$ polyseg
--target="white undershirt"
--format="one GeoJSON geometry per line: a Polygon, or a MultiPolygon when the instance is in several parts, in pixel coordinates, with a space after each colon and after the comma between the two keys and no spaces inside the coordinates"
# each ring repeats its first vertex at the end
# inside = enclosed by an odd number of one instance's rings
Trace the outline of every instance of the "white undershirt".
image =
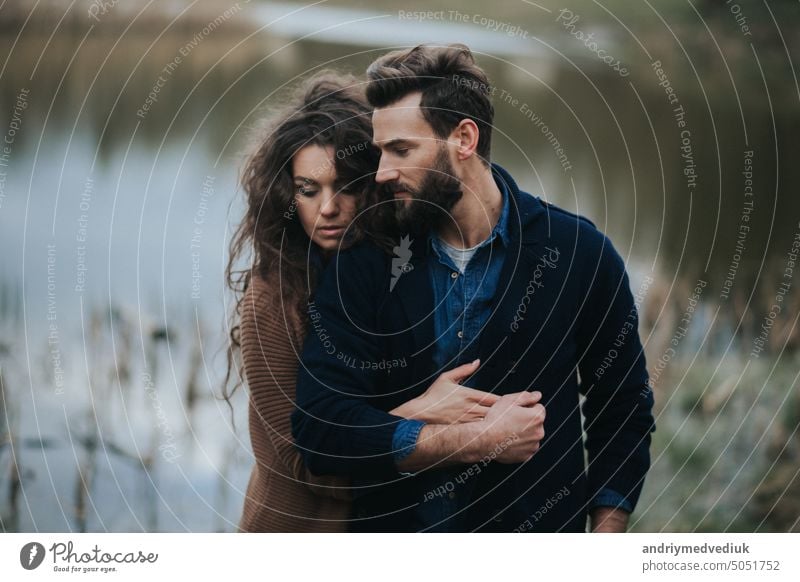
{"type": "Polygon", "coordinates": [[[439,241],[444,251],[453,261],[459,271],[463,274],[467,265],[471,259],[483,242],[468,249],[459,249],[452,246],[445,242],[440,237],[439,241]]]}

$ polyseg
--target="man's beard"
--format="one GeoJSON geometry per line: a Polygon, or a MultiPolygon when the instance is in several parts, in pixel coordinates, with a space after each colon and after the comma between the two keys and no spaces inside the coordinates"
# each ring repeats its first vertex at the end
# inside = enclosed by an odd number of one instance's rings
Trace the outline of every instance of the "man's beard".
{"type": "Polygon", "coordinates": [[[452,219],[450,212],[463,195],[460,180],[455,177],[453,169],[445,151],[441,150],[437,155],[432,167],[427,170],[418,188],[412,190],[404,185],[394,183],[387,186],[391,192],[406,190],[412,198],[408,201],[397,200],[396,215],[398,223],[402,231],[414,235],[420,235],[436,230],[447,221],[452,219]]]}

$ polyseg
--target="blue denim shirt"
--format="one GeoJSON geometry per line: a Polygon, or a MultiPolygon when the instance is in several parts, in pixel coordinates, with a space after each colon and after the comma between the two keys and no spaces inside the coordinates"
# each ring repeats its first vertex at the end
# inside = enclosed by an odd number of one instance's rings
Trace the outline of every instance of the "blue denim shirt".
{"type": "MultiPolygon", "coordinates": [[[[503,197],[503,204],[499,218],[489,237],[481,243],[462,274],[442,246],[442,242],[434,232],[429,235],[428,242],[432,251],[432,259],[428,263],[434,295],[434,327],[437,339],[434,351],[434,361],[440,373],[474,360],[478,355],[478,337],[491,312],[491,308],[509,243],[508,221],[509,211],[509,194],[503,181],[495,178],[503,197]]],[[[439,529],[448,529],[449,519],[462,507],[461,502],[469,502],[469,479],[465,484],[452,487],[453,479],[461,473],[461,468],[451,468],[425,474],[426,486],[431,490],[447,491],[448,495],[441,495],[422,504],[426,525],[440,524],[439,529]]],[[[425,422],[408,418],[399,423],[393,436],[393,446],[396,463],[413,452],[419,434],[425,422]]],[[[605,506],[618,507],[632,512],[632,506],[623,496],[610,489],[602,489],[588,507],[605,506]]]]}
{"type": "Polygon", "coordinates": [[[450,256],[444,250],[442,241],[434,234],[429,235],[428,242],[435,258],[428,263],[434,298],[434,326],[436,337],[434,348],[434,362],[440,373],[474,360],[478,357],[478,337],[489,317],[509,242],[507,225],[509,210],[508,194],[503,189],[503,204],[499,218],[489,237],[480,244],[461,274],[450,256]]]}

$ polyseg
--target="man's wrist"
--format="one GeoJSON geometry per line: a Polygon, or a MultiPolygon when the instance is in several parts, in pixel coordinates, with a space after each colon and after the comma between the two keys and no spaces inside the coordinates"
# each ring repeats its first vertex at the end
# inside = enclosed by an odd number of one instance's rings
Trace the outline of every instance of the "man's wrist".
{"type": "Polygon", "coordinates": [[[627,529],[630,514],[626,511],[618,508],[604,507],[596,507],[590,511],[591,531],[595,533],[624,533],[627,529]]]}
{"type": "Polygon", "coordinates": [[[485,457],[487,434],[487,427],[481,420],[476,422],[464,423],[456,425],[452,425],[452,428],[459,431],[459,440],[460,446],[458,451],[456,451],[456,456],[460,462],[467,464],[476,463],[485,457]]]}

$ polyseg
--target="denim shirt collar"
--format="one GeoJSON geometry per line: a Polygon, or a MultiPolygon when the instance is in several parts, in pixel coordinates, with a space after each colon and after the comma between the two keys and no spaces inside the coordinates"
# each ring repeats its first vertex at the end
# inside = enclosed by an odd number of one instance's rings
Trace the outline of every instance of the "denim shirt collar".
{"type": "MultiPolygon", "coordinates": [[[[501,193],[503,201],[499,218],[489,237],[478,245],[478,249],[490,244],[498,237],[507,248],[510,241],[510,236],[508,228],[509,204],[509,193],[507,184],[497,173],[493,167],[492,171],[493,177],[501,193]]],[[[441,241],[435,232],[428,233],[428,246],[433,249],[437,256],[440,257],[441,241]]]]}

